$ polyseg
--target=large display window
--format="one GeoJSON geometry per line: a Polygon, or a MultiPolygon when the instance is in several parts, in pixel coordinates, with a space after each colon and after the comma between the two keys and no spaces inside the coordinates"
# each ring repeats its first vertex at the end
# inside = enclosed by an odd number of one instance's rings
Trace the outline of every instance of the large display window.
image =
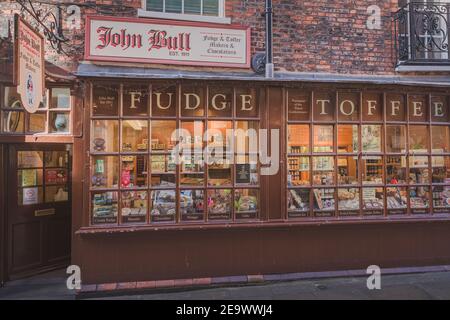
{"type": "Polygon", "coordinates": [[[448,99],[443,96],[372,92],[327,91],[290,88],[287,92],[287,120],[286,129],[287,143],[286,147],[287,155],[287,219],[299,219],[310,217],[366,217],[440,213],[450,213],[450,160],[449,137],[450,123],[448,99]]]}
{"type": "Polygon", "coordinates": [[[258,153],[258,139],[260,123],[259,89],[240,87],[177,85],[161,83],[144,85],[131,83],[123,84],[96,83],[91,86],[90,131],[90,204],[92,225],[167,224],[249,221],[260,219],[260,185],[258,153]]]}

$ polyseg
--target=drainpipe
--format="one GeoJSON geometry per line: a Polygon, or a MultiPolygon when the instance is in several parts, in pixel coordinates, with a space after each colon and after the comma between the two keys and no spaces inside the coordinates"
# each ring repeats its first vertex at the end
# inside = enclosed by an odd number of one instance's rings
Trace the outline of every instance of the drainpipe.
{"type": "Polygon", "coordinates": [[[273,53],[273,13],[272,0],[266,0],[265,16],[266,20],[266,35],[265,39],[266,53],[266,61],[265,74],[266,78],[273,78],[274,74],[273,53]]]}

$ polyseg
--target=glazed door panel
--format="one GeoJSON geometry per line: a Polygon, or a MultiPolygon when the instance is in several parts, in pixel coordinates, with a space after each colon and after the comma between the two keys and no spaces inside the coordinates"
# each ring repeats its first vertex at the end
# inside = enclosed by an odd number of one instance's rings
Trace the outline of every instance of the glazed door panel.
{"type": "Polygon", "coordinates": [[[9,160],[7,197],[8,217],[8,274],[10,279],[26,276],[64,266],[70,260],[71,218],[70,180],[71,170],[71,159],[70,154],[65,145],[45,146],[34,146],[18,145],[9,147],[9,160]]]}

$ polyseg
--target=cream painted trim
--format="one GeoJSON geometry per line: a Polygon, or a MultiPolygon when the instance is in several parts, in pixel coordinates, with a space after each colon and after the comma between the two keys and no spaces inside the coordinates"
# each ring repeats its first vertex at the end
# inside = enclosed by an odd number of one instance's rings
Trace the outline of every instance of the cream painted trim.
{"type": "Polygon", "coordinates": [[[138,9],[137,16],[139,17],[152,18],[163,19],[178,20],[189,21],[204,22],[224,24],[231,24],[231,18],[223,17],[210,16],[194,15],[174,13],[168,13],[151,11],[147,11],[143,9],[138,9]]]}

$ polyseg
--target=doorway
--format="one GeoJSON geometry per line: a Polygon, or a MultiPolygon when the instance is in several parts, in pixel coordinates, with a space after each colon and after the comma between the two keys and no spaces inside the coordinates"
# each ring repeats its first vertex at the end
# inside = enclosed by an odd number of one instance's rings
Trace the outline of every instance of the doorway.
{"type": "Polygon", "coordinates": [[[71,145],[57,144],[59,145],[10,145],[8,151],[9,159],[7,173],[7,250],[7,280],[11,280],[29,276],[63,267],[70,263],[71,249],[71,145]]]}

